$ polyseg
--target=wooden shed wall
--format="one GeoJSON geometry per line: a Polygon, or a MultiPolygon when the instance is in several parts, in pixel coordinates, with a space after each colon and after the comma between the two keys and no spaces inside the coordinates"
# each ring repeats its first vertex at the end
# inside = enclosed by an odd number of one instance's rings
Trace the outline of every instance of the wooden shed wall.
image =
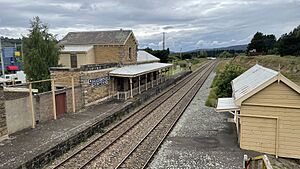
{"type": "MultiPolygon", "coordinates": [[[[275,82],[242,103],[241,110],[241,115],[250,115],[271,116],[279,118],[279,132],[278,155],[283,157],[300,158],[300,94],[295,91],[282,82],[279,83],[275,82]]],[[[276,125],[276,119],[272,119],[248,117],[241,117],[241,131],[240,144],[241,148],[251,150],[272,154],[275,154],[276,125]]]]}

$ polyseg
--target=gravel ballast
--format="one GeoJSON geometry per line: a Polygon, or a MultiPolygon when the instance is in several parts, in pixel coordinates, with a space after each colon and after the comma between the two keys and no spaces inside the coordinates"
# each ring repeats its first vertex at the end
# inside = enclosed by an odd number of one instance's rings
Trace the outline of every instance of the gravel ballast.
{"type": "Polygon", "coordinates": [[[150,164],[148,168],[154,169],[177,168],[227,168],[229,169],[242,168],[243,155],[255,156],[259,153],[242,150],[238,146],[234,123],[228,122],[228,118],[234,118],[230,113],[216,113],[213,108],[205,106],[205,102],[209,93],[211,84],[216,73],[212,73],[208,78],[196,95],[195,97],[163,144],[150,164]]]}

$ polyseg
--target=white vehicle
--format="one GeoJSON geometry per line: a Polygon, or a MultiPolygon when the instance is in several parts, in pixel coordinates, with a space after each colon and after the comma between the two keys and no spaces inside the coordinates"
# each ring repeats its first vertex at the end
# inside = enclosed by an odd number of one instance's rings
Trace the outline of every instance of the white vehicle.
{"type": "Polygon", "coordinates": [[[0,77],[0,84],[10,85],[15,84],[19,84],[26,83],[26,73],[25,75],[24,71],[17,71],[16,74],[5,74],[3,78],[3,76],[0,77]]]}

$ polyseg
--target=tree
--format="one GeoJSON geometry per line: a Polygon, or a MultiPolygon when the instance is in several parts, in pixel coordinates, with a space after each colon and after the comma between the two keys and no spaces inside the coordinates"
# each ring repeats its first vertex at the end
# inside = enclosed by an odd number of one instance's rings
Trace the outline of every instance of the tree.
{"type": "Polygon", "coordinates": [[[272,34],[268,35],[264,35],[263,33],[259,32],[257,32],[254,36],[249,44],[248,43],[247,52],[248,52],[253,49],[256,49],[256,52],[261,53],[267,54],[269,50],[273,50],[276,44],[276,39],[275,35],[272,34]]]}
{"type": "Polygon", "coordinates": [[[264,36],[263,33],[259,32],[257,32],[254,36],[249,44],[248,43],[247,51],[249,51],[253,49],[256,49],[257,52],[263,52],[264,47],[265,48],[263,40],[264,40],[264,36]]]}
{"type": "Polygon", "coordinates": [[[277,45],[279,54],[282,56],[287,55],[293,55],[300,56],[300,25],[288,34],[283,34],[279,39],[277,45]]]}
{"type": "MultiPolygon", "coordinates": [[[[49,79],[50,77],[49,67],[54,67],[58,65],[59,55],[60,51],[60,47],[57,45],[57,41],[55,36],[48,32],[48,26],[42,23],[39,17],[34,17],[30,22],[31,26],[27,37],[23,37],[22,42],[23,40],[24,63],[24,70],[26,74],[28,80],[33,81],[38,80],[49,79]]],[[[50,89],[50,83],[42,83],[35,86],[40,91],[46,91],[50,89]]]]}

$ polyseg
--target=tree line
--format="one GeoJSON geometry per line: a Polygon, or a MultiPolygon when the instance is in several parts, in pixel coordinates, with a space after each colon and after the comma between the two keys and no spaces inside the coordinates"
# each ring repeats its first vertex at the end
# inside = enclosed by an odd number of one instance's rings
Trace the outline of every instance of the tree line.
{"type": "Polygon", "coordinates": [[[247,51],[248,54],[254,53],[261,54],[279,54],[282,56],[289,55],[300,56],[300,24],[299,26],[289,33],[286,33],[281,36],[278,40],[276,39],[275,35],[271,34],[270,35],[266,35],[260,32],[257,32],[253,37],[250,43],[248,44],[247,51]]]}

